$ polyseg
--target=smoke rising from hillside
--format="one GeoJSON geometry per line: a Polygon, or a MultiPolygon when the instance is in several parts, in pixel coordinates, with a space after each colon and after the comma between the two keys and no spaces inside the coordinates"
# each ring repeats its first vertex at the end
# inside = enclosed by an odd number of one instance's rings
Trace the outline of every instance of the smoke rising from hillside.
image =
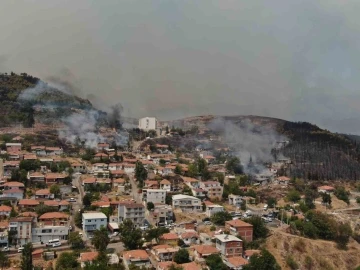
{"type": "Polygon", "coordinates": [[[263,165],[264,162],[273,162],[274,158],[271,154],[272,149],[277,146],[277,142],[288,140],[284,136],[279,134],[271,128],[264,126],[260,126],[254,125],[251,121],[247,119],[236,125],[230,121],[226,121],[220,117],[209,123],[209,128],[221,135],[225,143],[231,148],[234,153],[240,160],[244,168],[244,173],[257,173],[262,172],[266,169],[263,165]],[[252,159],[252,166],[249,166],[250,159],[252,159]]]}
{"type": "Polygon", "coordinates": [[[360,8],[360,1],[316,0],[291,1],[287,0],[270,1],[266,0],[236,1],[231,0],[213,1],[206,0],[188,1],[139,0],[73,1],[70,6],[66,1],[23,1],[3,0],[0,11],[2,40],[0,55],[6,55],[0,61],[0,72],[24,72],[45,79],[66,67],[75,76],[67,81],[80,83],[83,96],[100,93],[104,103],[108,107],[121,96],[125,115],[134,117],[155,116],[162,120],[177,119],[188,116],[209,114],[220,115],[263,115],[299,121],[309,121],[334,131],[360,133],[360,93],[358,89],[360,78],[357,74],[360,69],[359,41],[360,35],[360,19],[357,12],[360,8]]]}

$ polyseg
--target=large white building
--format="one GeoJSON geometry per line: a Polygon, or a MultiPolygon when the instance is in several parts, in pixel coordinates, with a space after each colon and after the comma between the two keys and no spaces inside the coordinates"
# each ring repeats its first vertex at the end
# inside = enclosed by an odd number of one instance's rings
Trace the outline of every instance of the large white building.
{"type": "Polygon", "coordinates": [[[165,204],[166,198],[166,192],[168,191],[161,189],[143,189],[142,192],[142,201],[146,204],[149,202],[151,202],[155,204],[158,203],[165,204]]]}
{"type": "Polygon", "coordinates": [[[91,233],[96,230],[99,230],[102,226],[107,227],[107,219],[106,215],[100,212],[94,212],[90,213],[83,213],[82,216],[82,221],[83,231],[86,233],[91,233]]]}
{"type": "Polygon", "coordinates": [[[132,203],[122,203],[124,204],[119,204],[118,211],[119,223],[121,223],[126,219],[127,219],[131,220],[136,227],[138,227],[143,226],[145,217],[145,208],[142,204],[132,203]]]}
{"type": "Polygon", "coordinates": [[[201,200],[195,197],[191,196],[178,194],[179,195],[173,195],[172,198],[172,204],[173,208],[177,208],[182,210],[184,212],[200,212],[202,211],[202,207],[201,200]]]}
{"type": "Polygon", "coordinates": [[[139,120],[139,129],[146,130],[156,130],[158,125],[158,120],[156,118],[152,117],[145,117],[140,119],[139,120]]]}
{"type": "Polygon", "coordinates": [[[50,240],[56,239],[65,240],[68,238],[69,231],[69,227],[67,226],[38,226],[32,228],[32,242],[35,243],[39,243],[41,242],[46,243],[50,240]]]}
{"type": "Polygon", "coordinates": [[[9,219],[9,231],[16,231],[16,237],[15,237],[17,246],[18,245],[23,245],[27,243],[32,242],[32,227],[33,217],[18,217],[14,218],[9,219]]]}

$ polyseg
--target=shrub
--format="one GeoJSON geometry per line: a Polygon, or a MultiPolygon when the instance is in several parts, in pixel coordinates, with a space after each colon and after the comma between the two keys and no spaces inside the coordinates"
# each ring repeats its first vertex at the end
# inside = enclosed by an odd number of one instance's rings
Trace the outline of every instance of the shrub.
{"type": "Polygon", "coordinates": [[[287,265],[291,268],[289,269],[295,270],[299,268],[299,265],[298,264],[291,255],[289,255],[286,257],[286,261],[287,265]]]}

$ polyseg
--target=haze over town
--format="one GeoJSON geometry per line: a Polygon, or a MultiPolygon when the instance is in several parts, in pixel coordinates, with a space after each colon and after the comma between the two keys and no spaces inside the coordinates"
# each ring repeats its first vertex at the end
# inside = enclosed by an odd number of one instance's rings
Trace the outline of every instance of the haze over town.
{"type": "Polygon", "coordinates": [[[28,72],[54,84],[71,86],[75,93],[90,100],[100,108],[120,102],[124,107],[125,115],[136,117],[151,115],[165,120],[205,114],[230,115],[248,114],[269,116],[299,121],[309,121],[332,131],[360,134],[359,123],[360,110],[357,105],[360,101],[359,80],[357,73],[359,69],[358,49],[359,27],[358,19],[359,1],[307,0],[299,2],[287,1],[142,1],[106,1],[106,5],[101,1],[76,1],[71,3],[55,1],[17,2],[4,0],[0,11],[2,40],[0,52],[0,72],[28,72]]]}

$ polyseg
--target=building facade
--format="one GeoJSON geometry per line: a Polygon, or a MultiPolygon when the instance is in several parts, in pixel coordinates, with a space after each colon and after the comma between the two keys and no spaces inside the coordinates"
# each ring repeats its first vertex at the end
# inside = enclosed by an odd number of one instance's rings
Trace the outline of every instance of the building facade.
{"type": "Polygon", "coordinates": [[[152,117],[145,117],[140,119],[139,120],[139,129],[146,130],[156,130],[158,125],[158,120],[156,118],[152,117]]]}
{"type": "Polygon", "coordinates": [[[142,201],[146,204],[149,202],[156,204],[156,203],[165,204],[166,196],[166,190],[158,189],[143,189],[142,192],[142,201]]]}
{"type": "Polygon", "coordinates": [[[178,194],[179,195],[173,195],[172,198],[172,205],[174,209],[180,209],[184,212],[202,212],[202,207],[201,200],[195,197],[191,196],[178,194]]]}
{"type": "Polygon", "coordinates": [[[145,208],[142,204],[132,203],[125,203],[123,204],[119,204],[118,210],[119,222],[121,223],[126,219],[127,219],[131,220],[136,227],[138,227],[143,226],[145,217],[145,208]]]}
{"type": "Polygon", "coordinates": [[[83,230],[86,234],[91,233],[96,230],[99,230],[102,226],[107,227],[107,219],[106,215],[100,212],[95,212],[91,213],[83,213],[82,216],[82,222],[83,230]]]}

